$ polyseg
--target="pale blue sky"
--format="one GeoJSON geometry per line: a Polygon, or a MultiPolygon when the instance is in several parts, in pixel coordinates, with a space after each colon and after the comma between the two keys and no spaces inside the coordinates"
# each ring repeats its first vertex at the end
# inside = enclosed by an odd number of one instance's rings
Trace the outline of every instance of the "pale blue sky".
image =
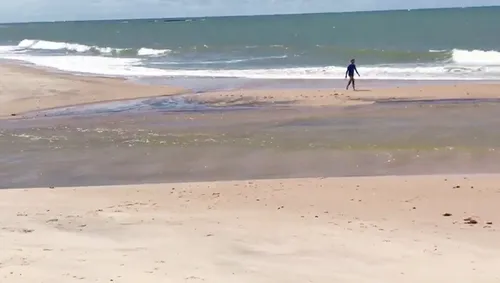
{"type": "Polygon", "coordinates": [[[417,1],[399,0],[15,0],[11,1],[0,0],[0,22],[52,21],[61,20],[76,20],[99,19],[165,17],[186,17],[197,16],[267,14],[322,12],[334,12],[368,10],[452,7],[500,5],[500,0],[421,0],[417,1]]]}

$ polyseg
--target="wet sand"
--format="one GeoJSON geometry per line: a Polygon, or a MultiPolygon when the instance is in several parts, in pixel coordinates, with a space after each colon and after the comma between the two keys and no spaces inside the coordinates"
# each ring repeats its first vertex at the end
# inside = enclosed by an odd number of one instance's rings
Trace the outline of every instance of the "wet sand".
{"type": "Polygon", "coordinates": [[[491,130],[500,125],[500,103],[474,103],[459,104],[426,104],[414,103],[378,104],[343,108],[331,107],[278,107],[240,110],[220,110],[185,112],[168,112],[81,116],[77,117],[65,116],[30,120],[2,121],[0,133],[0,147],[3,152],[0,158],[0,188],[43,186],[74,186],[107,185],[191,181],[262,179],[267,178],[421,174],[500,173],[500,132],[491,130]]]}
{"type": "Polygon", "coordinates": [[[345,106],[364,104],[369,104],[379,101],[422,100],[459,99],[469,99],[500,98],[500,84],[494,83],[483,84],[456,82],[445,85],[426,85],[424,81],[419,85],[414,85],[403,87],[384,87],[370,88],[364,87],[362,82],[358,82],[359,86],[356,91],[341,88],[331,89],[305,89],[249,90],[234,90],[204,93],[201,95],[191,95],[187,96],[189,100],[205,103],[227,106],[259,104],[287,104],[313,106],[324,106],[328,105],[345,106]]]}
{"type": "Polygon", "coordinates": [[[144,85],[135,84],[116,78],[88,77],[62,73],[49,72],[49,71],[2,61],[0,68],[0,119],[3,118],[21,115],[26,112],[80,104],[86,104],[96,102],[108,101],[176,94],[186,92],[181,88],[175,87],[144,85]]]}
{"type": "Polygon", "coordinates": [[[173,282],[324,282],[498,282],[500,258],[497,205],[500,200],[500,133],[495,130],[500,123],[500,87],[495,84],[465,84],[379,88],[358,92],[327,89],[238,90],[191,94],[171,87],[136,85],[121,80],[57,74],[21,67],[4,66],[0,68],[7,76],[0,76],[1,114],[8,119],[0,120],[0,235],[0,278],[10,282],[161,282],[167,278],[173,282]],[[36,110],[77,104],[81,106],[41,112],[36,110]],[[125,99],[152,97],[160,93],[169,97],[129,101],[125,99]],[[100,104],[87,103],[111,100],[116,102],[100,104]]]}
{"type": "Polygon", "coordinates": [[[363,80],[358,81],[358,91],[346,90],[342,87],[333,88],[305,89],[276,88],[266,89],[235,89],[223,91],[224,87],[219,85],[216,89],[195,92],[191,90],[176,86],[153,85],[139,84],[116,78],[92,77],[62,73],[57,73],[46,70],[25,66],[18,65],[10,62],[2,62],[0,69],[0,118],[24,117],[25,113],[67,106],[91,104],[109,101],[125,101],[136,98],[147,98],[163,96],[182,97],[184,101],[220,106],[261,106],[265,105],[346,106],[372,103],[381,100],[430,99],[444,99],[457,98],[461,99],[496,98],[500,99],[500,83],[454,82],[444,85],[433,83],[419,82],[405,86],[388,82],[386,86],[377,83],[375,87],[363,86],[363,80]]]}

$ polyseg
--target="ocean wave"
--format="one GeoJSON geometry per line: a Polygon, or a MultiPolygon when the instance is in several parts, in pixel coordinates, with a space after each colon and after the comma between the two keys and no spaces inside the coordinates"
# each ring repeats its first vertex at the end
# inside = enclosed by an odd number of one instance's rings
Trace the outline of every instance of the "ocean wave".
{"type": "Polygon", "coordinates": [[[19,53],[23,51],[18,49],[20,48],[17,48],[17,46],[0,46],[0,54],[7,53],[19,53]]]}
{"type": "Polygon", "coordinates": [[[286,55],[282,55],[280,56],[272,56],[258,57],[254,57],[238,59],[231,59],[223,60],[225,59],[218,60],[196,61],[177,61],[173,62],[169,61],[165,62],[154,62],[150,64],[153,65],[205,65],[228,64],[233,64],[249,62],[256,61],[260,61],[278,59],[285,59],[289,57],[286,55]]]}
{"type": "MultiPolygon", "coordinates": [[[[189,61],[172,63],[168,61],[170,57],[166,57],[162,62],[146,60],[140,57],[134,57],[90,56],[86,54],[69,54],[62,56],[38,55],[23,51],[17,46],[1,46],[0,51],[0,58],[25,61],[36,65],[58,69],[63,71],[101,75],[133,77],[194,77],[227,78],[274,79],[342,79],[345,75],[345,66],[262,68],[245,68],[220,69],[207,67],[196,69],[167,68],[169,65],[182,64],[189,65],[189,61]]],[[[419,80],[500,80],[500,52],[496,51],[466,50],[455,49],[450,51],[442,51],[449,53],[449,59],[445,61],[420,64],[415,63],[375,65],[366,65],[360,64],[359,69],[363,79],[419,80]]],[[[207,64],[228,63],[237,63],[241,60],[268,60],[274,58],[281,58],[281,56],[270,56],[266,57],[246,58],[237,58],[224,61],[213,60],[204,62],[207,64]]],[[[144,56],[154,56],[156,50],[143,48],[138,50],[144,56]]],[[[70,46],[64,45],[64,48],[71,48],[79,50],[85,50],[80,45],[70,46]]],[[[62,48],[57,45],[52,46],[44,45],[48,48],[62,48]]],[[[32,46],[25,42],[25,46],[32,46]]],[[[199,60],[194,64],[200,64],[199,60]]]]}
{"type": "Polygon", "coordinates": [[[167,49],[158,50],[158,49],[145,48],[141,48],[137,51],[137,55],[140,56],[156,56],[163,55],[167,53],[171,52],[171,50],[167,49]]]}
{"type": "Polygon", "coordinates": [[[475,50],[466,50],[454,49],[452,52],[452,61],[458,64],[477,65],[487,65],[500,66],[500,52],[492,50],[491,51],[475,50]]]}
{"type": "Polygon", "coordinates": [[[330,46],[321,46],[317,45],[318,48],[327,49],[334,55],[336,51],[345,56],[346,53],[355,58],[376,58],[390,62],[423,62],[450,63],[472,65],[485,65],[500,66],[500,51],[494,50],[477,50],[453,49],[448,50],[444,49],[431,49],[427,51],[415,51],[395,50],[369,49],[347,50],[330,46]]]}
{"type": "MultiPolygon", "coordinates": [[[[137,77],[194,77],[217,78],[239,78],[262,79],[343,79],[345,74],[345,67],[336,66],[324,67],[294,68],[252,69],[232,69],[228,70],[206,69],[202,70],[170,69],[161,69],[143,65],[143,61],[139,58],[124,58],[93,56],[36,56],[25,54],[1,55],[6,59],[26,61],[36,65],[48,67],[70,72],[114,76],[137,77]]],[[[364,66],[358,68],[363,79],[419,80],[500,80],[500,66],[462,66],[450,64],[438,66],[400,66],[396,65],[386,66],[364,66]]]]}
{"type": "Polygon", "coordinates": [[[127,56],[160,56],[171,52],[171,49],[157,49],[145,48],[145,47],[137,49],[129,48],[117,48],[107,47],[91,46],[77,43],[59,42],[42,40],[28,39],[23,39],[17,46],[18,49],[31,50],[63,51],[78,53],[89,53],[97,55],[127,56]]]}

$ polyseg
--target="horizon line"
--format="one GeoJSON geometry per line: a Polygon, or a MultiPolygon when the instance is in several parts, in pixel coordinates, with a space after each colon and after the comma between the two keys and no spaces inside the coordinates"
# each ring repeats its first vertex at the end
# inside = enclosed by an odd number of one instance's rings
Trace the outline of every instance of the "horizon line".
{"type": "Polygon", "coordinates": [[[20,24],[40,24],[63,23],[99,22],[126,21],[156,20],[168,20],[179,21],[191,19],[195,20],[199,19],[230,18],[243,17],[290,16],[312,15],[331,14],[369,13],[398,12],[413,12],[435,10],[448,10],[469,9],[492,8],[500,8],[500,5],[484,5],[482,6],[474,6],[452,7],[430,8],[399,9],[397,9],[364,10],[335,12],[318,12],[298,13],[254,14],[238,14],[232,15],[210,16],[176,17],[163,17],[159,18],[155,17],[135,18],[118,18],[100,19],[78,20],[35,21],[29,22],[0,22],[0,24],[6,25],[13,24],[11,25],[20,24]]]}

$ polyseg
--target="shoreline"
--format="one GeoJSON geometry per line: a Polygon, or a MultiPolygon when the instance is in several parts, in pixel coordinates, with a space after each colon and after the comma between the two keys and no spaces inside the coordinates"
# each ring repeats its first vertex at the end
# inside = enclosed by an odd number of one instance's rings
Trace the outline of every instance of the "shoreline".
{"type": "Polygon", "coordinates": [[[4,63],[0,68],[1,75],[0,80],[0,119],[19,118],[26,113],[63,107],[124,100],[165,96],[183,94],[187,90],[177,87],[145,85],[134,83],[122,78],[83,76],[67,73],[61,73],[25,65],[4,63]]]}
{"type": "Polygon", "coordinates": [[[191,95],[186,96],[193,101],[210,104],[229,106],[234,106],[243,104],[290,104],[298,106],[346,106],[370,104],[380,101],[400,101],[409,100],[413,101],[426,100],[457,99],[495,99],[500,98],[500,84],[473,84],[462,82],[448,85],[419,85],[404,87],[378,88],[369,89],[371,88],[361,87],[355,91],[342,89],[308,89],[304,90],[300,89],[290,90],[246,90],[213,92],[205,93],[199,96],[191,95]]]}
{"type": "MultiPolygon", "coordinates": [[[[335,77],[328,79],[260,79],[238,78],[218,78],[196,77],[178,77],[174,78],[149,78],[131,79],[135,82],[144,82],[148,84],[159,85],[168,85],[177,86],[192,90],[194,92],[200,92],[204,93],[209,92],[234,91],[246,89],[247,90],[301,90],[324,89],[344,89],[347,83],[346,79],[335,77]]],[[[371,89],[422,86],[450,85],[463,83],[472,85],[483,84],[500,84],[500,80],[422,80],[370,79],[358,78],[361,82],[363,87],[371,89]]]]}
{"type": "MultiPolygon", "coordinates": [[[[442,81],[416,81],[412,82],[376,81],[358,82],[359,91],[346,91],[343,87],[329,88],[288,88],[279,81],[264,82],[257,80],[244,84],[247,88],[241,89],[237,87],[228,90],[221,87],[197,90],[195,86],[191,89],[184,83],[169,85],[151,83],[146,80],[78,74],[73,74],[26,64],[17,64],[7,61],[0,70],[4,75],[0,80],[6,80],[2,84],[0,119],[16,119],[41,110],[52,110],[66,107],[94,105],[109,102],[117,102],[145,98],[155,98],[181,95],[189,102],[205,104],[212,106],[268,105],[321,106],[348,106],[373,103],[378,100],[400,100],[486,98],[500,98],[500,82],[442,81]]],[[[331,83],[338,86],[346,82],[333,79],[331,83]]],[[[188,82],[196,79],[188,78],[176,80],[188,82]]],[[[309,86],[315,83],[311,81],[300,82],[309,86]]]]}

